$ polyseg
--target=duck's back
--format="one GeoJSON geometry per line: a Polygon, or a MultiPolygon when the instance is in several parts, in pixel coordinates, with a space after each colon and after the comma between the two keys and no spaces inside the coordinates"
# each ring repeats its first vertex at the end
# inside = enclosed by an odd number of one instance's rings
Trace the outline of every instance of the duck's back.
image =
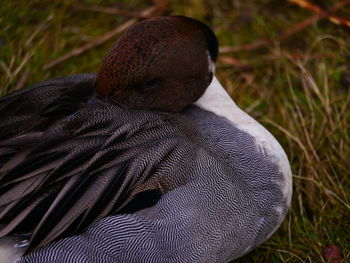
{"type": "Polygon", "coordinates": [[[1,128],[4,134],[0,143],[0,186],[1,190],[0,201],[0,223],[2,227],[0,235],[28,232],[33,233],[30,249],[43,245],[57,238],[78,233],[97,220],[114,213],[131,213],[154,205],[163,195],[193,179],[194,171],[202,160],[197,153],[205,151],[195,126],[188,120],[179,115],[130,109],[113,105],[107,101],[98,100],[91,96],[94,76],[84,75],[50,81],[11,95],[2,99],[2,111],[5,113],[12,109],[1,128]],[[18,109],[13,105],[22,101],[25,96],[29,96],[25,104],[28,111],[18,109]],[[38,105],[38,94],[55,94],[49,96],[49,101],[38,105]],[[75,94],[84,94],[78,99],[75,94]],[[192,157],[198,159],[193,163],[192,157]]]}
{"type": "MultiPolygon", "coordinates": [[[[268,238],[284,216],[288,205],[280,188],[281,176],[277,166],[255,146],[254,138],[240,130],[225,119],[195,107],[188,108],[182,115],[161,113],[126,109],[88,96],[78,107],[71,103],[59,103],[55,98],[35,113],[46,112],[45,120],[46,128],[42,129],[40,125],[32,126],[26,132],[20,131],[0,142],[2,152],[11,150],[3,159],[0,170],[2,174],[0,204],[1,208],[7,210],[2,219],[8,225],[1,231],[10,233],[18,225],[17,230],[44,219],[34,231],[33,246],[49,241],[58,237],[80,232],[99,218],[114,214],[97,222],[82,234],[66,238],[50,244],[24,258],[24,262],[223,262],[243,255],[268,238]],[[13,143],[30,135],[34,129],[39,137],[19,147],[13,143]],[[40,204],[41,209],[33,210],[32,204],[40,204]],[[26,200],[17,204],[17,200],[26,200]]],[[[89,76],[83,83],[93,83],[93,76],[89,76]]]]}

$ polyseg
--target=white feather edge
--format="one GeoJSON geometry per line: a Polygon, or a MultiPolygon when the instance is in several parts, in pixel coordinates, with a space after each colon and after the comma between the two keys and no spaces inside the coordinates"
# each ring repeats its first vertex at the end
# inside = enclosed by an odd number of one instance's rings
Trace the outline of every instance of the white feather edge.
{"type": "MultiPolygon", "coordinates": [[[[269,156],[269,159],[278,165],[283,177],[281,188],[284,197],[289,208],[292,195],[292,174],[290,165],[287,156],[285,152],[279,143],[268,130],[265,129],[262,125],[238,107],[214,75],[211,83],[205,92],[194,104],[202,109],[213,113],[219,116],[225,117],[239,129],[244,132],[250,135],[255,139],[258,149],[269,156]]],[[[282,208],[280,208],[280,212],[282,213],[282,208]]]]}

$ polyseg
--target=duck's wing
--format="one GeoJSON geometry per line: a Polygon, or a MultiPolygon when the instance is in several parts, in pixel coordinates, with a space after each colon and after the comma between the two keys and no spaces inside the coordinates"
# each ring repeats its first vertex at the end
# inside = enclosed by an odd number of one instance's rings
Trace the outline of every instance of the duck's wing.
{"type": "Polygon", "coordinates": [[[59,237],[79,232],[98,219],[117,212],[132,212],[146,207],[157,201],[162,193],[166,191],[168,186],[164,183],[160,183],[160,177],[169,171],[169,167],[164,168],[165,172],[159,170],[175,152],[184,151],[185,147],[177,147],[184,131],[179,131],[181,122],[166,114],[152,114],[140,111],[130,111],[95,100],[87,104],[74,113],[58,120],[54,123],[37,138],[29,132],[0,141],[0,151],[9,153],[10,157],[3,162],[0,171],[0,224],[4,224],[0,230],[0,237],[14,232],[29,231],[33,233],[28,251],[44,245],[59,237]],[[19,142],[25,137],[33,137],[31,142],[21,146],[19,142]],[[147,200],[141,196],[146,193],[147,200]]]}
{"type": "Polygon", "coordinates": [[[14,136],[18,134],[43,130],[54,120],[61,115],[69,114],[69,111],[73,111],[92,94],[95,78],[95,74],[79,74],[66,77],[53,79],[48,80],[35,85],[18,90],[4,97],[0,98],[0,139],[14,136]]]}

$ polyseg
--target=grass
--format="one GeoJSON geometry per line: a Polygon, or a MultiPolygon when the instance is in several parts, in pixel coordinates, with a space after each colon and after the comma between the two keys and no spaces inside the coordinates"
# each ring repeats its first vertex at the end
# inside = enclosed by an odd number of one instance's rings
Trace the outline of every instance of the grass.
{"type": "MultiPolygon", "coordinates": [[[[283,224],[270,240],[236,262],[326,262],[322,256],[325,246],[335,245],[341,248],[344,261],[350,257],[350,64],[350,40],[349,29],[333,24],[326,20],[320,20],[282,41],[275,41],[260,49],[223,54],[217,66],[218,77],[237,103],[271,131],[281,143],[286,151],[292,165],[294,183],[292,207],[283,224]]],[[[78,1],[28,1],[24,4],[18,1],[2,1],[0,8],[0,96],[14,89],[25,72],[29,72],[28,85],[53,77],[85,72],[96,72],[101,59],[114,41],[109,42],[84,54],[69,60],[49,70],[43,70],[43,65],[73,49],[113,29],[126,18],[74,8],[78,1]]],[[[222,46],[240,46],[263,39],[276,37],[312,15],[309,11],[279,0],[259,0],[237,1],[199,0],[179,1],[171,0],[169,4],[170,12],[194,17],[205,21],[214,29],[222,46]]],[[[140,10],[150,5],[148,1],[124,0],[113,5],[128,10],[140,10]]],[[[100,5],[109,5],[117,1],[85,0],[78,3],[100,5]]],[[[313,1],[324,8],[329,8],[338,1],[313,1]]],[[[350,6],[345,6],[336,14],[350,18],[350,6]]]]}

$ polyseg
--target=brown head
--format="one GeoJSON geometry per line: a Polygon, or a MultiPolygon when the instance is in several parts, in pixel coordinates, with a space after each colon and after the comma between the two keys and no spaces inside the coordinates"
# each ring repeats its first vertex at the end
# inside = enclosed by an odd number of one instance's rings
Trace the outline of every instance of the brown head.
{"type": "Polygon", "coordinates": [[[102,64],[96,80],[96,95],[100,98],[109,98],[113,103],[139,109],[150,109],[174,112],[178,112],[198,99],[204,92],[212,80],[215,62],[218,54],[218,41],[210,28],[197,20],[181,16],[170,16],[168,17],[157,17],[146,20],[135,25],[123,35],[111,49],[102,64]]]}

